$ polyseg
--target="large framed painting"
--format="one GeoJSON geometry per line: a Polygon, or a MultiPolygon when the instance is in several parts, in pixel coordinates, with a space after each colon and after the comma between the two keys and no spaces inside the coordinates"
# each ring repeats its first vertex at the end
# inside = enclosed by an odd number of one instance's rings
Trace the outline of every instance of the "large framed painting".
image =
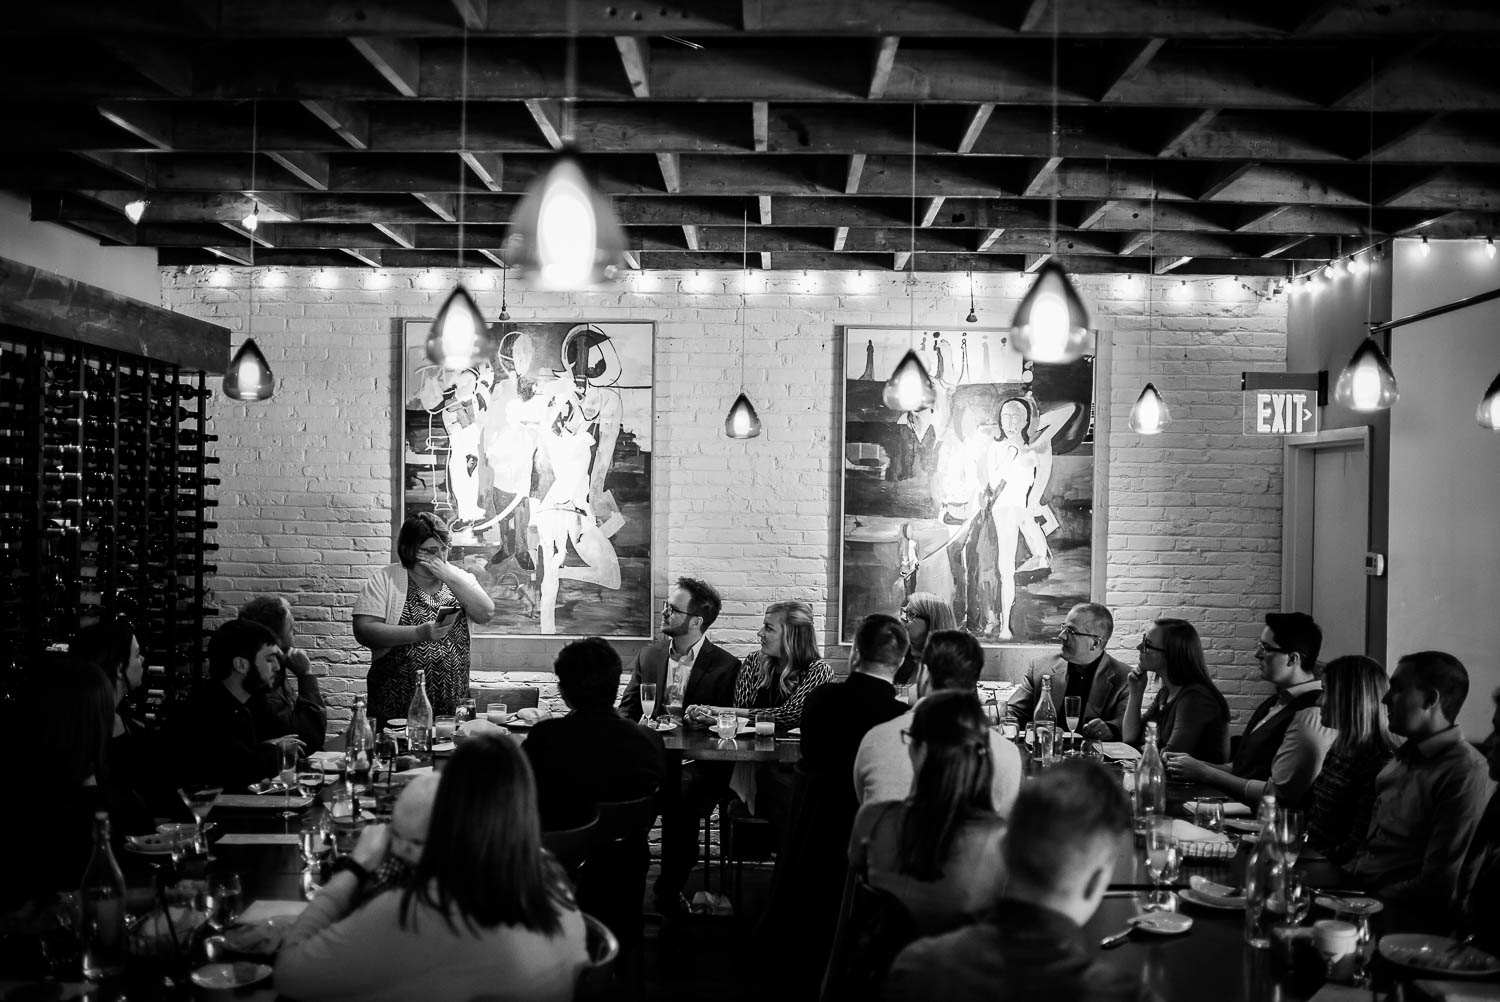
{"type": "Polygon", "coordinates": [[[493,325],[490,351],[472,367],[455,373],[430,363],[424,348],[431,321],[401,321],[402,349],[399,524],[411,513],[430,510],[443,518],[453,536],[449,560],[476,575],[498,609],[491,623],[473,629],[476,636],[584,636],[649,638],[655,618],[651,566],[653,371],[654,323],[631,321],[517,321],[493,325]]]}
{"type": "Polygon", "coordinates": [[[861,619],[872,612],[896,613],[912,593],[931,593],[952,605],[958,626],[988,644],[1052,642],[1070,606],[1090,598],[1094,569],[1095,530],[1094,357],[1062,365],[1031,364],[1011,346],[1008,330],[971,328],[948,331],[845,327],[840,600],[842,642],[850,642],[861,619]],[[935,407],[914,412],[896,412],[883,405],[883,384],[908,350],[916,349],[938,387],[935,407]]]}

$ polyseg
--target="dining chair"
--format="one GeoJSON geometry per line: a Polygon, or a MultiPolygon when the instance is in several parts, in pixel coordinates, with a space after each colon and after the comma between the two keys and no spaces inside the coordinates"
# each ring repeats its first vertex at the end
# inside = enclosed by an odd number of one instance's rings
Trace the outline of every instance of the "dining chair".
{"type": "Polygon", "coordinates": [[[892,894],[869,884],[866,873],[850,872],[833,945],[823,978],[820,996],[821,1002],[836,1002],[841,999],[879,997],[884,980],[897,953],[917,937],[918,931],[914,920],[905,905],[892,894]]]}
{"type": "Polygon", "coordinates": [[[637,998],[644,994],[644,967],[641,947],[644,939],[644,900],[650,863],[649,834],[659,814],[658,793],[654,791],[633,800],[598,803],[598,820],[584,866],[577,882],[579,908],[599,919],[614,932],[621,945],[621,954],[618,964],[620,981],[631,986],[637,998]]]}
{"type": "Polygon", "coordinates": [[[585,1002],[615,998],[614,970],[620,951],[620,942],[609,927],[597,918],[585,912],[582,916],[585,925],[588,962],[581,971],[572,997],[579,1002],[585,1002]]]}
{"type": "Polygon", "coordinates": [[[542,832],[542,844],[554,856],[567,872],[569,877],[576,884],[579,878],[579,872],[588,857],[589,850],[594,838],[594,834],[599,818],[597,814],[584,825],[574,828],[542,832]]]}

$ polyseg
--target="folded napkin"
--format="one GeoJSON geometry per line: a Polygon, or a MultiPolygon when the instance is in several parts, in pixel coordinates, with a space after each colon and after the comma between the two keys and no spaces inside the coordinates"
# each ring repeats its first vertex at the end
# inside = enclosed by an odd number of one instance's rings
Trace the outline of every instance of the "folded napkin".
{"type": "Polygon", "coordinates": [[[1221,833],[1216,833],[1179,819],[1174,819],[1172,825],[1172,837],[1178,840],[1223,842],[1228,841],[1228,837],[1221,833]]]}
{"type": "Polygon", "coordinates": [[[1495,1002],[1500,999],[1500,984],[1452,980],[1418,979],[1411,983],[1428,996],[1441,1002],[1495,1002]]]}
{"type": "Polygon", "coordinates": [[[221,846],[266,845],[277,845],[298,846],[300,836],[296,833],[228,833],[219,838],[214,844],[221,846]]]}
{"type": "Polygon", "coordinates": [[[293,900],[261,899],[252,903],[240,914],[238,921],[246,924],[284,916],[298,916],[307,906],[307,901],[293,900]]]}
{"type": "Polygon", "coordinates": [[[1141,758],[1141,752],[1132,746],[1123,742],[1106,741],[1100,743],[1100,750],[1103,757],[1112,761],[1135,760],[1141,758]]]}
{"type": "MultiPolygon", "coordinates": [[[[279,791],[272,795],[236,794],[220,794],[214,806],[228,808],[253,808],[280,809],[285,799],[279,791]]],[[[310,796],[294,796],[289,798],[290,807],[299,809],[310,805],[314,799],[310,796]]]]}
{"type": "MultiPolygon", "coordinates": [[[[1224,817],[1253,817],[1253,812],[1248,805],[1234,801],[1225,800],[1222,812],[1224,817]]],[[[1198,801],[1186,801],[1183,805],[1185,811],[1191,814],[1196,812],[1198,805],[1198,801]]]]}

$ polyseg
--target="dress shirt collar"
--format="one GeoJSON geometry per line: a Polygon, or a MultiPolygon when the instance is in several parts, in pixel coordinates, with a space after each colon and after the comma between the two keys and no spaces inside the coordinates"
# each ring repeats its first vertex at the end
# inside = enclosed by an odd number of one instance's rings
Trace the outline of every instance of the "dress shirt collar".
{"type": "Polygon", "coordinates": [[[1277,695],[1277,705],[1282,706],[1309,692],[1322,690],[1322,681],[1315,679],[1310,681],[1278,690],[1277,695]]]}
{"type": "Polygon", "coordinates": [[[684,667],[691,667],[696,661],[707,638],[705,633],[699,639],[685,654],[679,657],[671,640],[668,641],[667,656],[669,660],[684,667]]]}
{"type": "Polygon", "coordinates": [[[1460,726],[1455,724],[1441,731],[1420,740],[1408,740],[1395,754],[1404,761],[1411,763],[1433,759],[1464,741],[1460,726]]]}

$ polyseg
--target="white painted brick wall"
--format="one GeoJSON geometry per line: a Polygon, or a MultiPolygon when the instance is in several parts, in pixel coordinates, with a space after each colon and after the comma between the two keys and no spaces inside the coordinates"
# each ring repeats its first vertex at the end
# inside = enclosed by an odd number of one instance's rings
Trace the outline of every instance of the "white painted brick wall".
{"type": "MultiPolygon", "coordinates": [[[[510,284],[508,305],[513,317],[655,319],[657,380],[655,573],[659,594],[680,574],[700,575],[718,584],[727,601],[714,638],[734,651],[748,651],[764,605],[777,599],[804,598],[817,608],[827,648],[835,657],[838,468],[834,453],[841,367],[836,324],[905,326],[911,313],[904,275],[776,272],[751,275],[745,337],[745,385],[765,424],[762,437],[745,443],[724,439],[721,421],[740,383],[739,273],[633,273],[614,291],[573,295],[535,294],[510,284]]],[[[1241,436],[1239,372],[1284,368],[1286,303],[1257,280],[1158,280],[1148,357],[1143,278],[1081,277],[1077,283],[1110,347],[1108,602],[1117,614],[1115,651],[1131,663],[1142,626],[1157,615],[1179,615],[1199,625],[1213,672],[1241,718],[1262,692],[1250,654],[1264,613],[1279,606],[1281,441],[1241,436]],[[1128,410],[1148,377],[1164,392],[1176,421],[1164,435],[1143,439],[1127,429],[1128,410]]],[[[278,391],[269,403],[210,402],[221,465],[218,600],[229,613],[253,594],[276,591],[291,598],[334,703],[344,707],[361,688],[369,657],[351,638],[348,611],[371,569],[391,560],[392,437],[398,318],[432,317],[456,277],[445,270],[275,269],[257,276],[252,331],[276,371],[278,391]]],[[[245,330],[246,268],[179,268],[162,270],[164,306],[245,330]]],[[[546,681],[556,641],[490,639],[474,645],[475,679],[546,681]]],[[[911,301],[919,327],[962,329],[968,288],[963,277],[918,274],[911,301]]],[[[982,325],[1006,326],[1030,276],[982,276],[975,279],[982,325]]],[[[499,313],[498,274],[466,271],[463,276],[487,316],[499,313]]],[[[990,655],[1012,677],[1037,650],[1013,647],[990,655]]],[[[637,644],[621,644],[627,662],[637,644]]]]}

